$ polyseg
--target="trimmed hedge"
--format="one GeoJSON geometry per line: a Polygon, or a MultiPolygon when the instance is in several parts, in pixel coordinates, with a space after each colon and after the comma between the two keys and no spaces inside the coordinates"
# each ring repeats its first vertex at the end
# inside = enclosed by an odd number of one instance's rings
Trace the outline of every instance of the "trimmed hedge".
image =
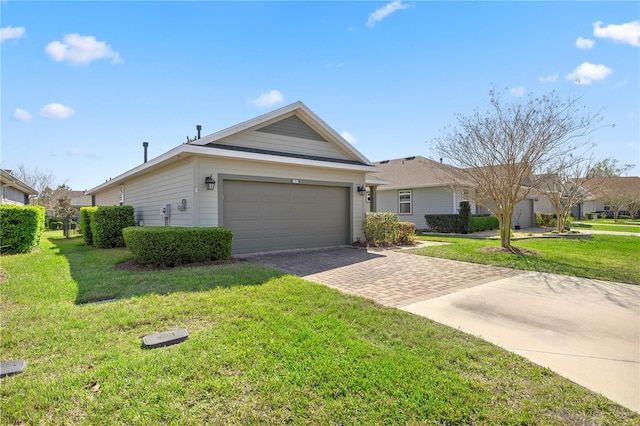
{"type": "Polygon", "coordinates": [[[400,224],[398,214],[392,213],[370,212],[365,214],[364,231],[366,242],[370,245],[390,245],[398,243],[400,228],[400,224]]]}
{"type": "Polygon", "coordinates": [[[497,218],[492,216],[472,216],[471,221],[470,232],[474,233],[475,232],[481,232],[481,231],[497,229],[499,228],[499,222],[497,218]]]}
{"type": "Polygon", "coordinates": [[[470,232],[471,224],[471,207],[469,201],[461,201],[459,204],[459,232],[463,234],[467,234],[470,232]]]}
{"type": "MultiPolygon", "coordinates": [[[[464,233],[464,224],[461,215],[451,214],[444,214],[440,215],[425,215],[429,231],[443,233],[464,233]]],[[[486,230],[499,229],[499,223],[496,217],[490,216],[470,216],[470,222],[467,229],[471,233],[484,231],[486,230]]]]}
{"type": "Polygon", "coordinates": [[[124,243],[133,253],[137,261],[144,264],[149,263],[159,266],[173,266],[203,261],[228,259],[231,255],[233,234],[231,230],[225,227],[130,227],[123,229],[124,243]]]}
{"type": "Polygon", "coordinates": [[[80,207],[80,227],[82,231],[84,241],[86,245],[93,245],[93,235],[91,231],[91,216],[94,215],[98,207],[80,207]]]}
{"type": "Polygon", "coordinates": [[[87,209],[89,221],[90,237],[85,236],[85,241],[91,241],[93,245],[103,248],[125,247],[122,230],[127,227],[135,226],[134,208],[131,206],[100,206],[87,209]]]}
{"type": "Polygon", "coordinates": [[[460,232],[460,218],[458,214],[436,214],[432,215],[425,215],[427,226],[427,230],[431,232],[448,233],[456,233],[460,232]]]}
{"type": "Polygon", "coordinates": [[[2,252],[9,253],[25,253],[30,251],[39,244],[42,235],[45,228],[45,208],[40,206],[30,206],[0,205],[0,248],[2,252]]]}

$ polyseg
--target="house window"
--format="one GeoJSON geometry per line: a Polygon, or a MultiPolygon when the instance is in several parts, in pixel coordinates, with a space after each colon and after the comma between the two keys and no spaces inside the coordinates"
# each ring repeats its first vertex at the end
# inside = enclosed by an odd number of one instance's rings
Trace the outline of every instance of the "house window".
{"type": "Polygon", "coordinates": [[[399,209],[399,214],[406,214],[408,215],[412,214],[412,190],[402,190],[398,191],[399,209]]]}
{"type": "Polygon", "coordinates": [[[119,205],[124,205],[125,201],[125,189],[124,185],[120,185],[119,190],[119,205]]]}

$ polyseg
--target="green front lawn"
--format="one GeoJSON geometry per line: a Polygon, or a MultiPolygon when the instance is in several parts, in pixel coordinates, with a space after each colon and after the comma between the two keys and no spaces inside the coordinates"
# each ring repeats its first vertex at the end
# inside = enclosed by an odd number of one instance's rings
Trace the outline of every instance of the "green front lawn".
{"type": "Polygon", "coordinates": [[[583,220],[572,223],[570,227],[581,230],[603,230],[607,231],[630,232],[640,233],[640,221],[622,220],[615,222],[611,219],[598,219],[600,220],[590,221],[583,220]]]}
{"type": "Polygon", "coordinates": [[[498,240],[475,239],[459,237],[437,237],[419,236],[420,240],[448,242],[452,244],[425,247],[414,250],[417,254],[463,261],[501,266],[517,269],[545,272],[634,284],[640,284],[640,238],[636,236],[621,236],[597,234],[588,239],[536,238],[511,241],[513,246],[532,250],[542,254],[541,256],[524,256],[513,254],[479,252],[478,248],[501,245],[498,240]]]}
{"type": "Polygon", "coordinates": [[[177,268],[163,271],[133,272],[115,270],[114,265],[132,257],[126,249],[102,250],[84,247],[80,239],[65,240],[50,232],[37,253],[3,257],[0,301],[2,334],[0,359],[24,359],[29,363],[24,373],[2,379],[0,389],[2,424],[321,424],[639,424],[638,415],[516,355],[458,331],[396,309],[382,307],[369,300],[345,295],[335,290],[245,262],[226,265],[177,268]],[[149,333],[185,327],[191,336],[179,345],[150,350],[141,347],[141,338],[149,333]],[[115,302],[96,304],[82,302],[116,298],[115,302]]]}

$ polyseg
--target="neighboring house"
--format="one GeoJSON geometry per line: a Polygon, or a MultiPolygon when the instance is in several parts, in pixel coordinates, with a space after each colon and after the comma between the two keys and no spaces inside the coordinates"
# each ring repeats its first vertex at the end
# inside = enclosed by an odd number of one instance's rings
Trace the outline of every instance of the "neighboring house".
{"type": "Polygon", "coordinates": [[[640,177],[636,176],[620,177],[595,178],[591,181],[586,181],[582,186],[589,190],[592,195],[583,202],[576,206],[574,216],[582,219],[586,213],[609,211],[627,211],[631,212],[640,210],[640,177]]]}
{"type": "Polygon", "coordinates": [[[47,211],[47,216],[55,216],[54,209],[55,204],[57,203],[59,199],[66,199],[70,200],[70,205],[78,210],[82,207],[92,206],[92,198],[90,195],[86,195],[84,191],[65,189],[57,189],[52,192],[51,199],[48,204],[47,211]]]}
{"type": "Polygon", "coordinates": [[[248,253],[349,244],[363,236],[362,226],[366,209],[365,186],[367,173],[376,172],[374,165],[300,101],[213,134],[183,144],[88,191],[95,205],[130,205],[135,208],[136,222],[144,226],[227,226],[234,232],[233,253],[248,253]]]}
{"type": "MultiPolygon", "coordinates": [[[[465,192],[454,189],[452,174],[453,167],[421,156],[412,156],[404,158],[383,161],[374,163],[380,171],[371,176],[380,179],[386,180],[390,184],[378,186],[375,207],[375,211],[398,213],[401,221],[411,222],[415,224],[417,229],[426,229],[425,214],[458,214],[459,202],[467,200],[465,192]]],[[[519,223],[522,228],[534,226],[535,222],[533,199],[526,199],[515,205],[513,225],[519,223]]],[[[470,200],[472,214],[488,214],[487,210],[470,200]]]]}
{"type": "Polygon", "coordinates": [[[32,196],[37,195],[37,191],[11,174],[11,170],[6,170],[0,169],[0,183],[2,194],[2,198],[1,203],[4,204],[25,205],[29,205],[29,197],[32,196]]]}

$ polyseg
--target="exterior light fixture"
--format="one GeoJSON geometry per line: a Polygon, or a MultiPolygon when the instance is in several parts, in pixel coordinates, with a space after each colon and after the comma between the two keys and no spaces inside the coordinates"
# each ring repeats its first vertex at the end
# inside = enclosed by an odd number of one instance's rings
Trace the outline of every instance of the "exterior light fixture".
{"type": "Polygon", "coordinates": [[[357,191],[360,196],[364,196],[366,192],[366,190],[365,186],[361,185],[360,184],[357,188],[357,191]]]}
{"type": "Polygon", "coordinates": [[[207,190],[214,190],[215,188],[216,181],[213,179],[212,175],[205,177],[205,185],[207,190]]]}

